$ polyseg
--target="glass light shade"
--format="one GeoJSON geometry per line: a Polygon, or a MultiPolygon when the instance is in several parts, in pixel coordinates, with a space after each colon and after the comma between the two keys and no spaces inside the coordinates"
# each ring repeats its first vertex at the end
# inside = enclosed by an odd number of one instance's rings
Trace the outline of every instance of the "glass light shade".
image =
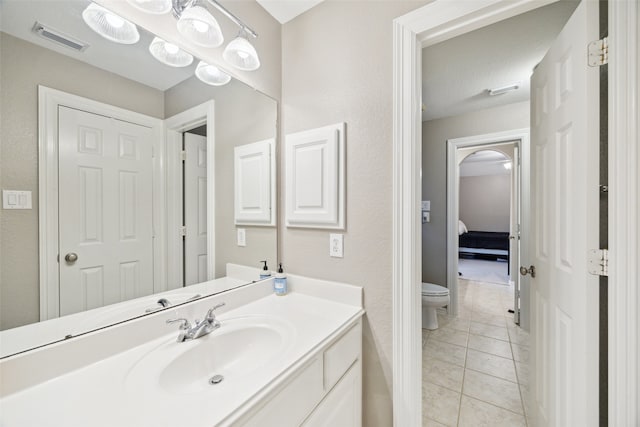
{"type": "Polygon", "coordinates": [[[172,9],[172,0],[127,0],[129,4],[130,4],[138,9],[148,13],[155,14],[164,14],[168,12],[172,9]]]}
{"type": "Polygon", "coordinates": [[[229,64],[238,69],[245,71],[252,71],[258,69],[260,66],[260,61],[257,53],[255,49],[247,39],[242,36],[239,36],[228,44],[223,53],[223,57],[229,64]]]}
{"type": "Polygon", "coordinates": [[[177,28],[180,34],[195,44],[204,47],[219,47],[225,41],[219,25],[215,18],[204,8],[200,6],[192,6],[183,11],[177,23],[177,28]]]}
{"type": "Polygon", "coordinates": [[[202,61],[198,64],[195,73],[198,79],[207,84],[214,86],[221,86],[226,84],[230,82],[231,78],[228,74],[224,72],[217,67],[206,63],[202,61]]]}
{"type": "Polygon", "coordinates": [[[155,36],[149,47],[150,53],[159,61],[167,65],[174,67],[185,67],[189,65],[193,62],[193,56],[182,50],[177,46],[171,43],[169,43],[155,36]]]}
{"type": "Polygon", "coordinates": [[[82,13],[83,20],[90,28],[101,36],[111,41],[123,44],[134,44],[138,42],[140,37],[136,26],[130,22],[124,19],[110,11],[92,2],[82,13]]]}

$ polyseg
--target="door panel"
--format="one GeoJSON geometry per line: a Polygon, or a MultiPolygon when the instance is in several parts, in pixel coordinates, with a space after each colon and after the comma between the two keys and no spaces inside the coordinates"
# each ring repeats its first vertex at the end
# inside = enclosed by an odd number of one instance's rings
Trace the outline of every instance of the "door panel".
{"type": "Polygon", "coordinates": [[[598,70],[587,65],[587,44],[598,37],[598,2],[584,0],[578,7],[532,76],[532,151],[533,155],[532,184],[534,226],[533,253],[536,277],[531,279],[534,320],[532,332],[535,412],[537,426],[589,426],[598,424],[598,278],[588,274],[587,261],[588,250],[598,245],[598,112],[598,70]]]}
{"type": "Polygon", "coordinates": [[[185,132],[184,137],[186,159],[184,165],[185,169],[184,178],[185,182],[184,199],[185,225],[186,229],[185,240],[185,286],[208,280],[207,263],[207,166],[206,162],[207,154],[207,142],[206,137],[185,132]]]}
{"type": "Polygon", "coordinates": [[[152,178],[152,163],[151,132],[149,128],[82,111],[59,106],[59,197],[60,315],[65,315],[153,293],[152,178]],[[77,261],[69,262],[64,259],[67,254],[77,254],[77,261]]]}

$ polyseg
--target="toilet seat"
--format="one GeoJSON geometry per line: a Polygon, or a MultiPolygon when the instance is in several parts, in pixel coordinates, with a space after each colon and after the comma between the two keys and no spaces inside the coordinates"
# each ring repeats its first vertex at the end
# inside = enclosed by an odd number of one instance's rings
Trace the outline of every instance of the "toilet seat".
{"type": "Polygon", "coordinates": [[[449,289],[445,287],[438,285],[430,283],[426,283],[422,282],[422,296],[449,296],[449,289]]]}

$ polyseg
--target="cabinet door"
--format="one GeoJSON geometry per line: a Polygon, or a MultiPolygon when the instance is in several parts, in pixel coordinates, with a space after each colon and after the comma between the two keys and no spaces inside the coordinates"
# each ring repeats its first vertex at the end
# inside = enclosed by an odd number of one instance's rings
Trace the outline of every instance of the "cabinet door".
{"type": "Polygon", "coordinates": [[[361,361],[357,360],[351,367],[338,383],[316,408],[313,412],[302,425],[305,427],[360,427],[362,424],[362,391],[361,368],[361,361]]]}

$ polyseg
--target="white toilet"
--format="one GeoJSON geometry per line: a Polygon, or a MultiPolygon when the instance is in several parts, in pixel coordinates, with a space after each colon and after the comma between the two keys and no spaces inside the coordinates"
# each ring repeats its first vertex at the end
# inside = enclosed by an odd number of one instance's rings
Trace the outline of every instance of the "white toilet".
{"type": "Polygon", "coordinates": [[[422,328],[426,329],[433,330],[438,328],[438,323],[436,311],[437,308],[447,306],[450,302],[449,289],[441,286],[430,283],[422,283],[422,328]]]}

